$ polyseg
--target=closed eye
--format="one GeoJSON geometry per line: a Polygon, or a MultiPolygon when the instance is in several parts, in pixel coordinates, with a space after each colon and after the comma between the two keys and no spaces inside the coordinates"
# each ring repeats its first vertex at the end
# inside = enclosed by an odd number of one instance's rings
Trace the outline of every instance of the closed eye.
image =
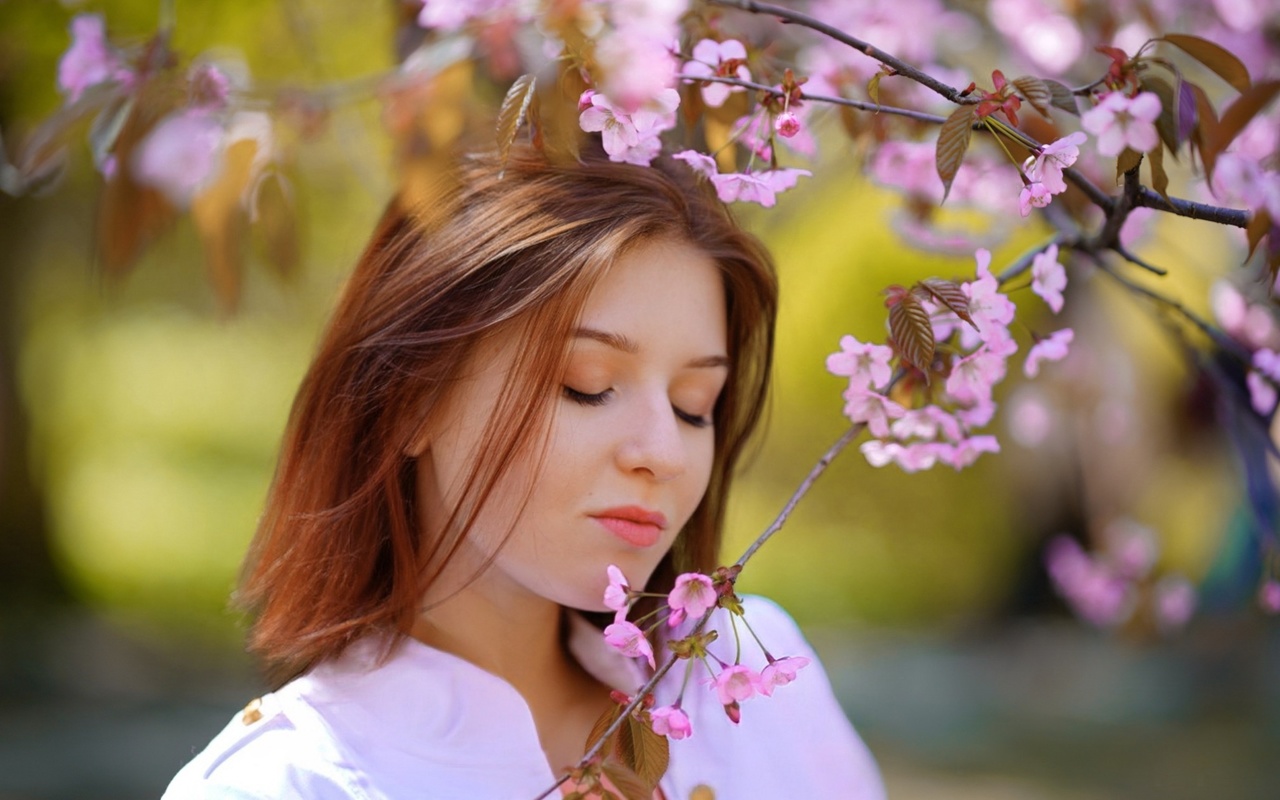
{"type": "Polygon", "coordinates": [[[704,428],[709,427],[712,423],[712,419],[708,416],[700,416],[691,414],[673,406],[673,410],[678,418],[687,424],[699,428],[704,428]]]}
{"type": "Polygon", "coordinates": [[[613,389],[607,389],[601,392],[592,394],[579,391],[565,384],[563,391],[566,398],[581,405],[588,406],[600,406],[605,404],[612,393],[613,389]]]}

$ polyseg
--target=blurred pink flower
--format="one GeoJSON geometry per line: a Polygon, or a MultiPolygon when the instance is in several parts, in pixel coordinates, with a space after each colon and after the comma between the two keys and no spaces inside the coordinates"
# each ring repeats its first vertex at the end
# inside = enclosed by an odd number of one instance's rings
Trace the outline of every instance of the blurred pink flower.
{"type": "Polygon", "coordinates": [[[611,564],[607,568],[609,583],[604,593],[603,600],[607,608],[616,611],[615,622],[623,621],[629,604],[630,587],[624,575],[619,568],[611,564]]]}
{"type": "Polygon", "coordinates": [[[1046,302],[1055,314],[1061,311],[1064,303],[1063,292],[1067,285],[1067,278],[1064,266],[1058,260],[1059,246],[1055,243],[1034,257],[1031,270],[1032,276],[1031,290],[1046,302]]]}
{"type": "Polygon", "coordinates": [[[206,63],[194,66],[188,76],[193,107],[208,110],[221,110],[227,106],[230,93],[230,82],[226,74],[215,65],[206,63]]]}
{"type": "Polygon", "coordinates": [[[881,438],[889,436],[889,420],[899,418],[906,412],[902,406],[880,394],[864,389],[850,387],[843,395],[846,402],[844,413],[853,423],[865,423],[872,435],[881,438]]]}
{"type": "Polygon", "coordinates": [[[652,648],[642,631],[634,624],[628,621],[616,621],[604,629],[603,633],[606,642],[626,656],[636,658],[642,657],[647,660],[651,668],[655,667],[655,660],[652,648]]]}
{"type": "Polygon", "coordinates": [[[184,207],[215,178],[221,167],[224,133],[223,124],[215,117],[202,109],[187,109],[170,115],[157,124],[142,142],[134,157],[132,167],[135,178],[162,191],[174,204],[184,207]]]}
{"type": "Polygon", "coordinates": [[[982,453],[999,453],[1001,449],[998,441],[995,436],[987,435],[980,435],[967,438],[954,445],[939,445],[939,459],[947,463],[955,469],[959,470],[972,465],[982,453]]]}
{"type": "Polygon", "coordinates": [[[978,404],[990,401],[994,385],[1004,379],[1006,373],[1005,358],[983,346],[972,354],[961,359],[954,364],[945,384],[946,394],[956,402],[967,404],[978,404]]]}
{"type": "Polygon", "coordinates": [[[1254,410],[1261,416],[1267,416],[1275,409],[1277,402],[1277,389],[1266,377],[1253,370],[1249,370],[1246,375],[1246,383],[1250,394],[1251,404],[1254,410]]]}
{"type": "MultiPolygon", "coordinates": [[[[747,51],[740,41],[731,39],[720,42],[710,39],[702,39],[693,47],[692,60],[685,62],[682,71],[684,75],[697,78],[714,77],[734,78],[744,81],[751,81],[751,75],[746,63],[747,51]]],[[[701,92],[705,104],[710,107],[720,107],[732,93],[745,91],[743,87],[714,82],[709,82],[702,87],[701,92]]]]}
{"type": "Polygon", "coordinates": [[[67,96],[67,101],[74,103],[88,87],[109,81],[132,82],[133,74],[106,42],[104,19],[100,15],[81,14],[74,17],[71,22],[72,43],[60,60],[58,68],[58,86],[67,96]]]}
{"type": "Polygon", "coordinates": [[[678,740],[684,739],[691,735],[691,726],[688,716],[682,711],[678,705],[655,707],[650,713],[653,732],[663,736],[669,736],[673,739],[678,740]]]}
{"type": "Polygon", "coordinates": [[[1267,613],[1272,614],[1276,614],[1280,613],[1280,581],[1273,579],[1266,579],[1259,588],[1258,599],[1260,607],[1267,613]]]}
{"type": "Polygon", "coordinates": [[[723,668],[719,675],[714,678],[712,683],[721,704],[727,706],[733,703],[748,699],[760,691],[760,676],[744,665],[731,665],[723,668]]]}
{"type": "Polygon", "coordinates": [[[417,18],[418,25],[427,29],[437,29],[447,32],[457,30],[473,20],[496,12],[511,5],[507,0],[426,0],[417,18]]]}
{"type": "Polygon", "coordinates": [[[791,138],[800,132],[801,128],[800,120],[794,112],[788,110],[779,114],[775,120],[775,129],[779,135],[785,138],[791,138]]]}
{"type": "Polygon", "coordinates": [[[583,131],[601,132],[604,148],[611,161],[648,166],[661,149],[660,134],[675,126],[675,111],[679,103],[678,93],[673,89],[665,89],[656,97],[653,105],[644,107],[630,113],[625,112],[601,92],[592,92],[589,96],[585,94],[579,104],[590,103],[579,115],[579,124],[583,131]]]}
{"type": "Polygon", "coordinates": [[[901,446],[895,453],[894,459],[898,465],[904,472],[911,473],[930,469],[937,463],[942,452],[951,446],[930,442],[916,442],[901,446]]]}
{"type": "Polygon", "coordinates": [[[880,388],[887,384],[892,374],[890,363],[894,352],[887,346],[861,342],[851,335],[844,335],[840,341],[841,350],[828,356],[826,360],[826,368],[834,375],[848,377],[850,388],[880,388]]]}
{"type": "Polygon", "coordinates": [[[1019,208],[1021,216],[1026,217],[1030,214],[1032,208],[1044,208],[1051,202],[1052,196],[1047,187],[1042,183],[1034,181],[1023,186],[1019,196],[1019,208]]]}
{"type": "Polygon", "coordinates": [[[1086,134],[1081,132],[1074,133],[1043,146],[1040,153],[1029,159],[1026,171],[1029,178],[1043,184],[1050,194],[1055,195],[1064,192],[1067,188],[1063,176],[1063,170],[1073,165],[1079,156],[1079,145],[1087,140],[1086,134]]]}
{"type": "Polygon", "coordinates": [[[1046,567],[1057,589],[1076,614],[1097,627],[1111,627],[1124,621],[1133,612],[1133,592],[1131,584],[1113,573],[1108,567],[1095,561],[1075,540],[1065,535],[1059,535],[1049,543],[1045,555],[1046,567]]]}
{"type": "Polygon", "coordinates": [[[1154,531],[1148,527],[1128,518],[1120,518],[1109,523],[1104,529],[1103,534],[1110,558],[1120,576],[1132,580],[1144,579],[1152,570],[1159,554],[1159,547],[1154,531]]]}
{"type": "Polygon", "coordinates": [[[1131,98],[1118,90],[1105,95],[1095,107],[1085,112],[1081,118],[1081,127],[1097,137],[1097,151],[1104,156],[1115,156],[1120,154],[1126,147],[1140,153],[1148,152],[1159,144],[1159,138],[1154,124],[1161,111],[1161,102],[1158,96],[1152,92],[1142,92],[1131,98]]]}
{"type": "Polygon", "coordinates": [[[773,207],[776,193],[794,187],[800,176],[812,176],[808,170],[790,168],[778,169],[755,173],[736,173],[720,174],[715,159],[692,149],[673,154],[674,159],[683,161],[696,171],[709,179],[715,188],[720,201],[728,203],[737,201],[756,202],[765,207],[773,207]]]}
{"type": "Polygon", "coordinates": [[[699,573],[685,573],[678,576],[673,589],[669,592],[667,600],[672,612],[667,623],[673,627],[680,624],[687,617],[699,617],[716,604],[717,594],[709,577],[699,573]]]}
{"type": "Polygon", "coordinates": [[[1197,594],[1192,584],[1185,578],[1179,575],[1168,575],[1160,579],[1154,588],[1154,608],[1157,625],[1162,631],[1169,632],[1180,629],[1185,626],[1194,613],[1197,603],[1197,594]]]}
{"type": "Polygon", "coordinates": [[[798,671],[808,665],[810,661],[807,657],[799,656],[789,656],[776,659],[770,657],[767,665],[760,673],[759,692],[766,696],[771,696],[773,691],[778,687],[791,683],[796,677],[798,671]]]}
{"type": "Polygon", "coordinates": [[[1014,317],[1017,308],[1004,294],[1000,293],[998,282],[989,270],[991,255],[989,251],[984,248],[974,251],[977,264],[977,278],[961,287],[969,301],[969,312],[977,327],[979,336],[983,342],[988,341],[990,337],[1007,333],[1007,327],[1014,317]]]}
{"type": "Polygon", "coordinates": [[[883,467],[896,460],[903,447],[899,442],[885,441],[878,439],[870,439],[862,444],[859,448],[870,465],[877,468],[883,467]]]}
{"type": "Polygon", "coordinates": [[[1070,343],[1074,340],[1074,331],[1068,327],[1056,332],[1034,344],[1028,353],[1024,366],[1024,374],[1029,378],[1033,378],[1038,374],[1041,361],[1059,361],[1067,357],[1070,343]]]}

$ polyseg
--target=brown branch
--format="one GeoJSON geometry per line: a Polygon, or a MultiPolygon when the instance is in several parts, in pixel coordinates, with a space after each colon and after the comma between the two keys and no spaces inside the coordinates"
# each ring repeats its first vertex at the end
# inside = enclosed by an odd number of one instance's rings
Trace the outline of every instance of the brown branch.
{"type": "Polygon", "coordinates": [[[1153,190],[1144,186],[1139,191],[1135,198],[1135,206],[1146,207],[1185,217],[1241,228],[1247,228],[1252,215],[1250,211],[1220,207],[1174,197],[1166,198],[1153,190]]]}
{"type": "Polygon", "coordinates": [[[926,87],[956,104],[976,104],[979,98],[962,94],[959,90],[944,83],[884,51],[820,20],[792,9],[752,0],[707,0],[712,5],[734,8],[751,13],[773,16],[785,22],[796,24],[809,28],[849,46],[891,68],[897,73],[926,87]]]}

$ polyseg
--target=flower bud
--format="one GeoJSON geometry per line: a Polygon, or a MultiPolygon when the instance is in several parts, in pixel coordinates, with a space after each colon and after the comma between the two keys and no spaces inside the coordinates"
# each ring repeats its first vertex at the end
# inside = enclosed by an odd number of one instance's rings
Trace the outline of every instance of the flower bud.
{"type": "Polygon", "coordinates": [[[795,113],[790,111],[784,111],[775,118],[775,129],[777,133],[785,138],[790,138],[796,135],[801,130],[801,124],[795,113]]]}

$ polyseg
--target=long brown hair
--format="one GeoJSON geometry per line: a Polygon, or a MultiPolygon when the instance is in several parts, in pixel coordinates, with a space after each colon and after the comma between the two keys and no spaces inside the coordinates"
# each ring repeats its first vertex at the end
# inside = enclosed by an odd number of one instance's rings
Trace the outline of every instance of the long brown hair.
{"type": "Polygon", "coordinates": [[[444,568],[514,455],[536,445],[563,372],[569,337],[592,285],[627,248],[656,237],[684,240],[705,252],[721,268],[726,292],[730,375],[714,411],[715,457],[705,497],[650,580],[650,591],[668,591],[679,571],[711,569],[717,559],[731,473],[763,409],[771,362],[777,289],[771,259],[758,241],[737,226],[726,209],[684,165],[662,158],[650,168],[611,163],[596,151],[577,164],[553,165],[530,149],[516,148],[503,168],[491,154],[463,158],[444,196],[429,209],[411,208],[400,198],[391,203],[350,278],[292,408],[273,485],[245,566],[237,602],[256,615],[249,643],[277,680],[297,674],[372,630],[407,634],[427,586],[444,568]],[[458,378],[476,341],[514,325],[529,333],[506,390],[499,400],[457,508],[440,510],[448,519],[443,536],[425,542],[418,525],[413,449],[433,408],[458,378]]]}

